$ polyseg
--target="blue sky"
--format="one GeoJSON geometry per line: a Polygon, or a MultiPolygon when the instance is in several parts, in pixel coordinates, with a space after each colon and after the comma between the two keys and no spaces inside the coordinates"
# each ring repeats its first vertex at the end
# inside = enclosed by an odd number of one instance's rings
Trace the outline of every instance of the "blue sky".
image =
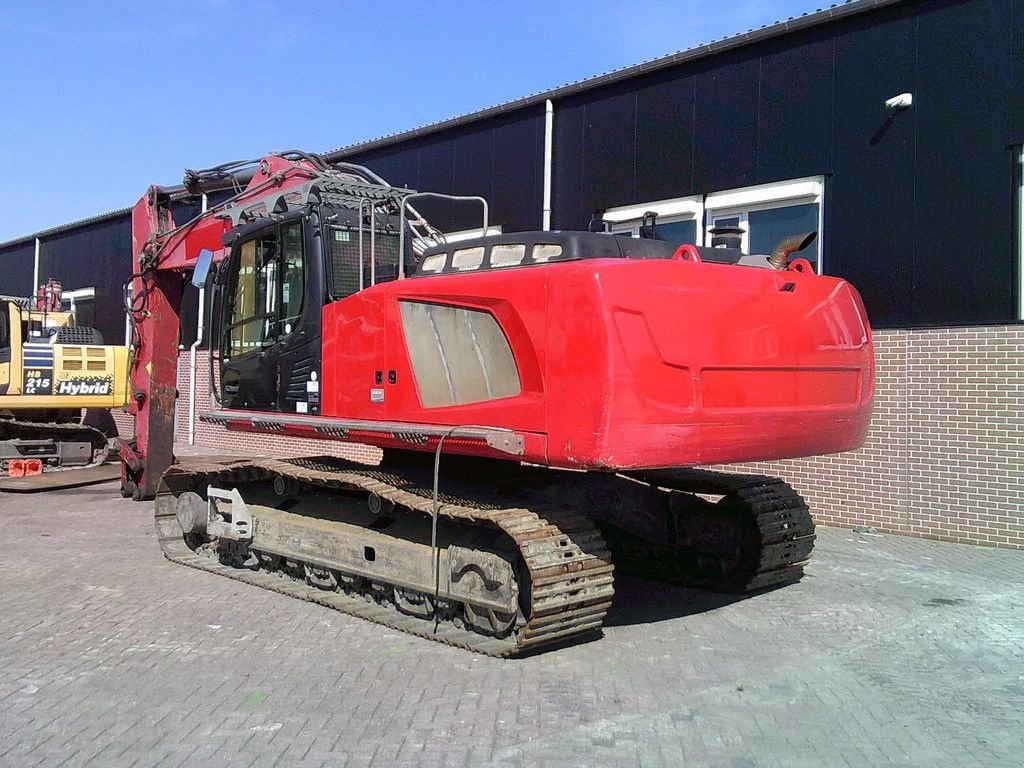
{"type": "Polygon", "coordinates": [[[411,2],[232,0],[30,2],[9,0],[0,9],[0,164],[8,171],[0,192],[0,241],[134,203],[150,183],[179,184],[184,167],[200,168],[281,148],[325,151],[486,107],[814,10],[824,0],[716,0],[636,0],[632,2],[411,2]]]}

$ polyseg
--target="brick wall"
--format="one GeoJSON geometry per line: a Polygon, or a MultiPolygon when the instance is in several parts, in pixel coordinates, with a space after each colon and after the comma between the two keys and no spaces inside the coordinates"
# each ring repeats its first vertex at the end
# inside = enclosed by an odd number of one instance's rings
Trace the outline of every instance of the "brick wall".
{"type": "Polygon", "coordinates": [[[117,436],[126,439],[133,439],[135,432],[134,416],[126,412],[122,409],[115,409],[111,411],[113,419],[117,429],[117,436]]]}
{"type": "MultiPolygon", "coordinates": [[[[200,422],[197,413],[211,409],[209,378],[209,353],[199,349],[197,353],[195,445],[224,451],[227,454],[242,453],[269,456],[302,456],[331,455],[371,464],[379,463],[381,451],[371,446],[327,440],[316,440],[284,436],[271,436],[241,432],[230,432],[223,427],[200,422]]],[[[184,349],[179,358],[177,387],[179,394],[176,416],[175,443],[187,444],[189,433],[189,399],[190,352],[184,349]]]]}
{"type": "MultiPolygon", "coordinates": [[[[868,439],[861,449],[843,454],[744,466],[740,468],[785,477],[805,496],[820,523],[838,526],[870,526],[882,531],[958,542],[1024,549],[1024,325],[959,329],[876,331],[877,369],[875,411],[868,439]]],[[[333,454],[371,463],[379,460],[379,450],[344,443],[228,432],[223,428],[197,422],[197,445],[233,452],[284,455],[333,454]]],[[[179,363],[177,441],[186,443],[188,432],[188,353],[184,352],[179,363]]],[[[201,354],[196,395],[200,410],[208,408],[207,357],[201,354]]]]}
{"type": "Polygon", "coordinates": [[[84,423],[97,428],[104,432],[109,437],[116,437],[124,439],[130,439],[134,437],[134,417],[119,407],[118,409],[84,409],[82,413],[84,423]]]}
{"type": "Polygon", "coordinates": [[[875,332],[877,368],[875,407],[871,430],[862,449],[830,456],[747,465],[749,469],[785,477],[804,495],[820,523],[841,526],[870,526],[882,531],[950,541],[1024,549],[1024,326],[875,332]]]}

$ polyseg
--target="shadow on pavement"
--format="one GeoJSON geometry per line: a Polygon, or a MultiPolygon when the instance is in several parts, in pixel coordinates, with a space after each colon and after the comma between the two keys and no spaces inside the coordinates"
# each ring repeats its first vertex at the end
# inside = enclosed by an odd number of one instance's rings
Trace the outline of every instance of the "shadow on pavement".
{"type": "Polygon", "coordinates": [[[724,594],[616,574],[615,581],[615,596],[603,626],[624,626],[662,621],[711,611],[742,600],[746,600],[774,589],[770,588],[744,594],[724,594]]]}

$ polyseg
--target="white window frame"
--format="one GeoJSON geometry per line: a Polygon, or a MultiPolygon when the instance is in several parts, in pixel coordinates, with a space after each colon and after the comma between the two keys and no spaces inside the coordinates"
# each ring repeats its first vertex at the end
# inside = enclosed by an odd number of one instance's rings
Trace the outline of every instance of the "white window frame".
{"type": "MultiPolygon", "coordinates": [[[[737,217],[743,230],[741,249],[749,253],[749,234],[748,213],[801,204],[818,204],[818,274],[823,272],[824,250],[824,176],[814,176],[714,192],[709,194],[674,198],[607,209],[602,215],[609,233],[615,235],[639,237],[644,214],[651,212],[657,214],[656,224],[695,220],[697,246],[711,243],[710,231],[718,218],[737,217]]],[[[1021,311],[1024,317],[1024,298],[1022,298],[1021,311]]],[[[1024,269],[1024,255],[1022,255],[1022,269],[1024,269]]]]}
{"type": "Polygon", "coordinates": [[[444,233],[445,243],[448,244],[471,239],[487,236],[498,235],[502,234],[502,225],[489,225],[485,234],[481,228],[444,233]]]}
{"type": "Polygon", "coordinates": [[[67,291],[62,291],[61,296],[62,301],[69,302],[70,306],[69,310],[76,323],[78,322],[77,313],[77,301],[90,300],[95,301],[95,287],[89,287],[67,291]]]}
{"type": "Polygon", "coordinates": [[[702,245],[704,236],[702,224],[704,217],[704,196],[689,196],[607,209],[601,217],[609,226],[609,232],[614,235],[628,235],[639,238],[643,217],[646,213],[652,212],[657,214],[656,225],[674,223],[692,220],[696,222],[696,245],[702,245]]]}
{"type": "Polygon", "coordinates": [[[818,220],[817,227],[819,244],[817,270],[819,275],[823,273],[824,248],[823,237],[824,203],[824,176],[815,176],[716,192],[707,195],[705,199],[705,238],[710,242],[710,231],[715,225],[715,221],[720,218],[739,217],[739,227],[744,230],[742,237],[742,250],[749,253],[749,233],[748,214],[751,212],[804,204],[818,204],[818,220]]]}

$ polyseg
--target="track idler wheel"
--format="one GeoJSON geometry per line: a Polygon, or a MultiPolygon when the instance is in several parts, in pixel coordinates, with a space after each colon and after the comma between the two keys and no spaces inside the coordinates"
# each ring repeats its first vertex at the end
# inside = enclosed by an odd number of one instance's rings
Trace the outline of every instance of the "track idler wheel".
{"type": "Polygon", "coordinates": [[[178,524],[185,535],[195,534],[205,535],[207,531],[208,515],[207,502],[195,492],[184,492],[177,498],[175,506],[175,513],[178,524]]]}

